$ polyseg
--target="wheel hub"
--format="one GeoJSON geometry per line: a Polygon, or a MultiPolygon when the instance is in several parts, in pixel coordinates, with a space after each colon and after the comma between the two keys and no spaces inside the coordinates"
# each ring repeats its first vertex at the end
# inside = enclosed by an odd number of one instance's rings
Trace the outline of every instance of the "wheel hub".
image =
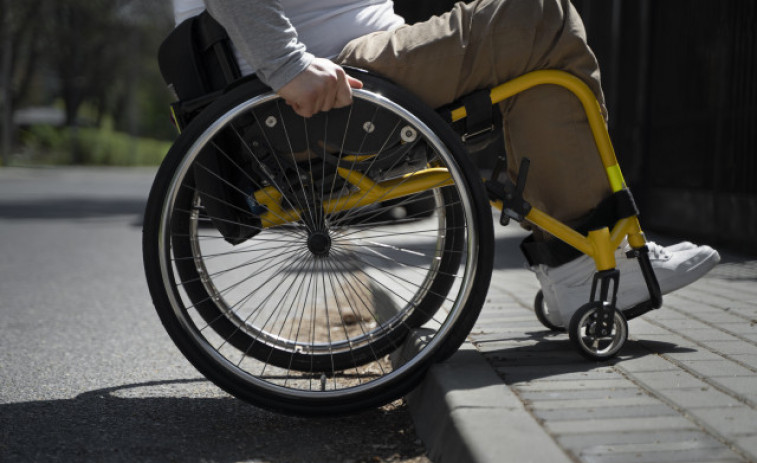
{"type": "Polygon", "coordinates": [[[331,238],[327,232],[319,231],[310,233],[308,237],[307,244],[309,251],[316,257],[328,257],[331,247],[331,238]]]}

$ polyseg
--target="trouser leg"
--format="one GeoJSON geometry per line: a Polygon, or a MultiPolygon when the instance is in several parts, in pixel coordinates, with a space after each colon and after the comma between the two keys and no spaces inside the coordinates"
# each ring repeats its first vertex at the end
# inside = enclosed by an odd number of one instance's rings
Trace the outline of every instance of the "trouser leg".
{"type": "MultiPolygon", "coordinates": [[[[459,3],[448,13],[423,22],[365,36],[350,42],[336,60],[341,63],[370,69],[389,78],[417,95],[430,106],[439,107],[477,89],[492,87],[531,71],[541,69],[558,69],[570,72],[588,84],[604,108],[597,61],[587,45],[583,24],[569,0],[478,0],[470,3],[459,3]]],[[[582,107],[576,98],[566,90],[555,86],[539,86],[502,103],[508,156],[508,172],[514,177],[522,157],[530,157],[531,165],[525,196],[533,204],[564,222],[577,221],[592,209],[611,192],[582,107]]]]}

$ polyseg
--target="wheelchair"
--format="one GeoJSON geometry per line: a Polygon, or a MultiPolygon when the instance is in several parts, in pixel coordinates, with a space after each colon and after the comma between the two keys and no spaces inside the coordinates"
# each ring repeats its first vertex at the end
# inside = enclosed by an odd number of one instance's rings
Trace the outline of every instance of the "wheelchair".
{"type": "MultiPolygon", "coordinates": [[[[592,293],[570,322],[568,335],[580,353],[591,360],[608,360],[620,350],[629,335],[626,319],[661,306],[661,294],[645,251],[645,240],[636,215],[623,218],[612,227],[581,234],[528,204],[522,195],[529,165],[523,163],[517,181],[482,178],[450,122],[406,91],[380,77],[360,70],[346,69],[365,84],[353,93],[353,104],[305,119],[297,115],[274,93],[254,78],[241,80],[207,105],[183,129],[156,174],[145,212],[143,242],[145,272],[152,299],[165,328],[184,356],[205,376],[232,395],[264,408],[299,415],[341,414],[381,405],[403,396],[419,383],[429,367],[453,354],[465,340],[483,307],[492,272],[494,240],[492,207],[501,210],[500,223],[527,221],[594,258],[597,269],[592,293]],[[614,307],[619,280],[613,252],[627,238],[647,280],[651,298],[628,312],[614,307]]],[[[534,86],[548,84],[565,86],[582,101],[614,192],[626,190],[597,101],[585,83],[563,72],[548,70],[530,73],[490,90],[492,105],[534,86]]],[[[465,106],[450,111],[451,122],[466,118],[465,106]]],[[[545,310],[537,295],[536,312],[542,320],[545,310]]]]}

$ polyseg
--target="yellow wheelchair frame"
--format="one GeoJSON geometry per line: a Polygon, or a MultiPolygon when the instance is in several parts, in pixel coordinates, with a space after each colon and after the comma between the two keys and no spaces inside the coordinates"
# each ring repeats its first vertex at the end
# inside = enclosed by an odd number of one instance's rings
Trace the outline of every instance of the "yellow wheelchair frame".
{"type": "MultiPolygon", "coordinates": [[[[569,90],[579,98],[585,111],[603,164],[605,168],[612,191],[617,192],[627,187],[616,158],[614,150],[598,103],[588,86],[579,79],[563,71],[543,70],[529,73],[496,87],[490,91],[491,102],[495,104],[533,87],[548,84],[559,85],[569,90]]],[[[637,217],[631,217],[620,220],[612,229],[606,228],[589,232],[587,237],[582,235],[563,223],[536,208],[532,208],[524,219],[574,247],[594,259],[598,271],[608,270],[616,267],[614,252],[626,236],[632,249],[642,248],[646,242],[637,217]]],[[[371,204],[379,200],[391,200],[447,184],[451,181],[446,169],[430,168],[399,178],[378,183],[359,173],[339,168],[339,175],[355,187],[356,191],[346,197],[334,199],[323,205],[325,212],[329,213],[342,211],[371,204]]],[[[268,210],[261,218],[264,227],[270,227],[299,219],[299,212],[285,209],[281,204],[282,194],[270,186],[255,192],[255,199],[268,210]]],[[[460,107],[452,111],[452,122],[459,121],[467,116],[465,107],[460,107]]],[[[501,210],[503,206],[502,201],[494,201],[493,206],[501,210]]]]}

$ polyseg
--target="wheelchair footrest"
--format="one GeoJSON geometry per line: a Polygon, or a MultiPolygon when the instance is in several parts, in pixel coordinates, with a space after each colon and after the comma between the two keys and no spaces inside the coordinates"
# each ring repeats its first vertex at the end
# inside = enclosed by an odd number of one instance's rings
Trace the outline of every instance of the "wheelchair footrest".
{"type": "Polygon", "coordinates": [[[638,317],[647,313],[652,310],[659,309],[662,305],[662,295],[660,287],[649,258],[648,253],[648,248],[645,246],[639,249],[633,249],[627,252],[627,256],[637,258],[639,264],[650,295],[650,299],[638,304],[631,308],[624,311],[624,314],[628,320],[638,317]]]}
{"type": "Polygon", "coordinates": [[[629,309],[622,311],[627,320],[631,320],[638,317],[643,315],[651,311],[659,308],[659,306],[656,307],[652,300],[648,300],[650,301],[645,301],[629,309]]]}

